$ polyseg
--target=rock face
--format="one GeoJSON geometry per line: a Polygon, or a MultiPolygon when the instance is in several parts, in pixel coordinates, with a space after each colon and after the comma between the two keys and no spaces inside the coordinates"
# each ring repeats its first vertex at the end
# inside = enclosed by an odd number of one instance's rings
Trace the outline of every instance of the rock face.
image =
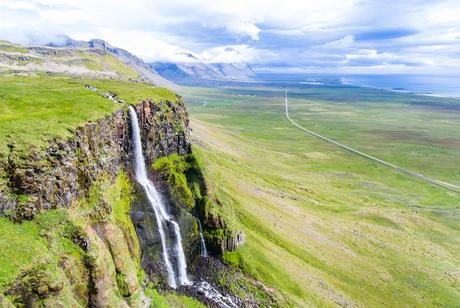
{"type": "Polygon", "coordinates": [[[182,103],[178,104],[167,101],[161,104],[154,103],[150,101],[147,101],[142,104],[136,106],[140,128],[142,132],[143,150],[147,165],[152,164],[158,157],[165,156],[175,153],[183,155],[191,152],[191,146],[188,134],[188,130],[189,122],[188,115],[182,103]]]}
{"type": "MultiPolygon", "coordinates": [[[[88,124],[76,130],[75,137],[68,140],[55,140],[50,143],[50,147],[43,153],[34,152],[25,157],[14,151],[14,145],[10,145],[11,151],[9,157],[4,161],[0,161],[0,171],[6,174],[6,185],[0,185],[0,215],[9,216],[18,221],[31,218],[40,211],[55,208],[68,207],[79,198],[87,194],[92,182],[102,174],[109,174],[114,177],[122,170],[131,170],[132,159],[129,117],[126,109],[120,109],[111,116],[93,123],[88,124]]],[[[141,122],[143,145],[146,158],[149,164],[160,156],[168,155],[172,153],[186,153],[190,151],[190,143],[187,136],[188,122],[187,114],[182,102],[175,103],[167,102],[154,103],[148,100],[134,107],[141,122]]]]}
{"type": "Polygon", "coordinates": [[[244,244],[245,240],[245,236],[243,232],[239,232],[236,234],[237,235],[224,237],[222,242],[221,245],[221,251],[233,251],[237,250],[240,246],[244,244]]]}
{"type": "Polygon", "coordinates": [[[218,223],[211,219],[205,219],[205,227],[208,231],[208,235],[207,239],[208,243],[208,247],[214,254],[219,255],[223,255],[227,251],[235,251],[244,244],[246,239],[244,232],[236,230],[230,230],[226,225],[224,220],[220,217],[217,219],[218,223]]]}
{"type": "Polygon", "coordinates": [[[92,123],[78,129],[73,139],[65,141],[61,140],[54,140],[44,154],[31,153],[29,157],[21,157],[12,149],[6,167],[9,181],[7,185],[9,191],[0,192],[0,212],[11,216],[16,220],[30,219],[40,211],[53,208],[68,207],[80,197],[85,195],[92,182],[101,174],[105,173],[117,175],[121,169],[129,163],[129,134],[126,111],[119,110],[109,118],[99,120],[97,123],[92,123]],[[27,196],[27,200],[21,200],[16,196],[27,196]]]}

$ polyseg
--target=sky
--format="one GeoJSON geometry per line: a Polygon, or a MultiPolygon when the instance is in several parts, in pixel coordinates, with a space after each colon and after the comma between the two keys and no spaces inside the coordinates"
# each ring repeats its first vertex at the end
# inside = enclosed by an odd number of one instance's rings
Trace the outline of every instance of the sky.
{"type": "Polygon", "coordinates": [[[282,72],[393,74],[394,73],[460,75],[460,0],[440,0],[436,1],[414,0],[398,1],[336,0],[245,0],[220,1],[196,0],[179,1],[175,0],[80,0],[76,1],[56,0],[0,0],[0,38],[23,44],[44,44],[61,41],[64,35],[81,40],[101,38],[116,46],[126,49],[148,62],[159,61],[191,61],[185,54],[192,54],[201,62],[247,62],[260,71],[282,72]]]}

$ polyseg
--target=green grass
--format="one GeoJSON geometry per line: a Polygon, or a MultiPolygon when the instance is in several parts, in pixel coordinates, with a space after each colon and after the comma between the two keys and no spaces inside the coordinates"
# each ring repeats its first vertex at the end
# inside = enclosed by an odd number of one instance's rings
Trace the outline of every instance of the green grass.
{"type": "Polygon", "coordinates": [[[0,51],[9,52],[15,52],[24,53],[28,53],[28,52],[27,48],[13,44],[7,41],[1,40],[0,41],[0,51]]]}
{"type": "Polygon", "coordinates": [[[139,75],[136,71],[125,64],[119,60],[114,56],[110,54],[99,55],[91,54],[87,52],[82,51],[77,54],[83,59],[86,60],[84,63],[86,67],[92,70],[97,71],[111,71],[116,72],[120,75],[127,78],[135,79],[139,77],[139,75]]]}
{"type": "Polygon", "coordinates": [[[7,152],[9,144],[13,144],[18,151],[34,149],[39,150],[47,144],[52,138],[64,138],[73,136],[75,129],[89,122],[108,116],[123,106],[102,97],[101,94],[106,91],[117,93],[119,98],[135,105],[143,99],[159,100],[163,99],[175,102],[177,98],[171,91],[141,83],[134,83],[112,80],[92,80],[64,77],[49,77],[45,75],[34,77],[0,76],[0,154],[7,152]],[[90,91],[83,86],[88,83],[100,89],[96,92],[90,91]]]}
{"type": "MultiPolygon", "coordinates": [[[[460,184],[460,136],[457,129],[460,124],[459,101],[454,99],[446,98],[439,98],[402,94],[363,88],[326,88],[290,89],[289,94],[290,109],[291,117],[301,125],[314,131],[374,156],[393,162],[398,165],[427,175],[460,184]]],[[[264,97],[269,101],[273,101],[272,96],[276,96],[279,102],[283,93],[278,89],[264,88],[242,90],[240,94],[249,94],[264,97]]],[[[229,89],[223,94],[232,95],[239,93],[237,89],[229,89]]],[[[251,101],[258,98],[244,98],[251,101]]]]}
{"type": "MultiPolygon", "coordinates": [[[[2,292],[22,275],[33,271],[44,266],[50,266],[53,271],[62,272],[58,265],[59,259],[58,255],[66,255],[68,259],[81,260],[83,255],[81,248],[72,242],[71,237],[79,231],[70,221],[65,210],[52,210],[39,215],[32,221],[27,221],[21,224],[12,223],[8,218],[0,218],[0,228],[2,231],[0,234],[0,266],[0,292],[2,292]]],[[[78,261],[75,265],[75,270],[78,270],[78,261]]]]}
{"type": "MultiPolygon", "coordinates": [[[[192,119],[193,135],[214,191],[223,204],[221,211],[232,218],[247,235],[247,243],[241,250],[224,255],[224,260],[276,289],[294,306],[328,306],[347,305],[392,307],[413,306],[455,306],[460,300],[460,282],[458,275],[460,260],[459,195],[393,171],[309,136],[291,125],[284,117],[284,103],[281,89],[241,89],[189,89],[183,94],[192,119]]],[[[399,141],[390,142],[379,133],[353,139],[356,126],[362,131],[381,126],[388,130],[392,126],[404,131],[429,129],[432,141],[422,141],[433,151],[445,146],[439,140],[454,140],[460,137],[452,127],[457,116],[452,112],[427,107],[428,102],[411,96],[404,97],[357,89],[326,89],[321,92],[299,93],[294,98],[291,116],[303,125],[337,139],[379,149],[389,146],[382,158],[446,179],[456,180],[443,166],[457,166],[458,157],[443,151],[431,165],[431,158],[416,154],[420,149],[417,144],[404,146],[405,135],[399,134],[399,141]],[[315,108],[307,118],[303,111],[312,105],[313,97],[315,108]],[[335,124],[326,132],[322,123],[335,124]],[[418,165],[428,165],[422,169],[414,168],[418,165]],[[424,124],[430,117],[436,120],[424,124]]],[[[453,109],[459,101],[440,101],[453,109]]]]}

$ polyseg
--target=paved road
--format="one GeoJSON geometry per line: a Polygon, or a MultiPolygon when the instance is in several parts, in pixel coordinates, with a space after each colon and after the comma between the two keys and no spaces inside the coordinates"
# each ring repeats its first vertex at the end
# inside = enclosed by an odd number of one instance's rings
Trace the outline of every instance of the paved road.
{"type": "Polygon", "coordinates": [[[309,134],[325,141],[333,144],[341,148],[358,155],[379,163],[397,171],[433,184],[458,193],[460,194],[460,186],[437,180],[419,173],[406,169],[385,161],[352,148],[346,145],[333,140],[323,136],[310,130],[303,127],[290,118],[289,113],[288,106],[287,89],[285,92],[285,114],[287,119],[295,126],[309,134]]]}

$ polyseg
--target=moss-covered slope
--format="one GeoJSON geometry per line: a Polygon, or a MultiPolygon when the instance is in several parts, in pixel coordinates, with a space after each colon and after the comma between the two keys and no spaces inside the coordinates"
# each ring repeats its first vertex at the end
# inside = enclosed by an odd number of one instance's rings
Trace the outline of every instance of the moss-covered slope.
{"type": "Polygon", "coordinates": [[[234,251],[244,243],[244,234],[233,226],[231,219],[226,218],[222,211],[221,201],[214,195],[210,189],[203,172],[205,168],[199,155],[194,151],[192,154],[182,155],[173,154],[166,157],[159,158],[152,166],[153,170],[159,172],[163,176],[163,180],[168,183],[168,193],[170,197],[176,204],[180,208],[194,214],[197,218],[201,220],[203,225],[203,232],[209,249],[216,255],[222,255],[227,251],[234,251]]]}
{"type": "Polygon", "coordinates": [[[33,220],[17,224],[6,218],[0,218],[0,259],[2,266],[0,270],[0,293],[16,306],[63,306],[84,307],[90,305],[115,307],[130,304],[137,305],[141,299],[141,289],[142,277],[139,265],[140,251],[136,235],[129,216],[131,201],[133,197],[132,185],[123,171],[116,178],[114,182],[102,177],[92,185],[88,197],[81,199],[68,210],[60,209],[48,211],[37,215],[33,220]]]}

